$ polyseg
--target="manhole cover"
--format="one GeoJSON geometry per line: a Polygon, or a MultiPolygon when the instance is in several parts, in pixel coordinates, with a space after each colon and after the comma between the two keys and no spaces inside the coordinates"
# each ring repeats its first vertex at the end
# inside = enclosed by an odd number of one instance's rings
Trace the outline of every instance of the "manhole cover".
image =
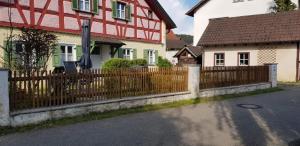
{"type": "Polygon", "coordinates": [[[300,146],[300,139],[299,139],[292,141],[288,143],[288,146],[300,146]]]}
{"type": "Polygon", "coordinates": [[[242,108],[249,109],[259,109],[264,108],[262,106],[254,104],[238,104],[237,106],[242,108]]]}

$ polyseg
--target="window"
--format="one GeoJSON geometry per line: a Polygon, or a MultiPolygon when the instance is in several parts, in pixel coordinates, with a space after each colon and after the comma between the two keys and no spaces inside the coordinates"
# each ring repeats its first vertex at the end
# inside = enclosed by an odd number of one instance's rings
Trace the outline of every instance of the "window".
{"type": "Polygon", "coordinates": [[[153,50],[149,50],[148,53],[148,62],[150,65],[154,65],[155,64],[155,60],[157,59],[155,59],[156,55],[155,57],[155,51],[153,50]]]}
{"type": "Polygon", "coordinates": [[[132,60],[133,58],[133,50],[131,49],[123,49],[123,58],[125,59],[132,60]]]}
{"type": "Polygon", "coordinates": [[[122,19],[127,19],[125,18],[125,14],[126,4],[125,3],[117,2],[117,18],[122,19]]]}
{"type": "Polygon", "coordinates": [[[238,57],[239,55],[239,65],[242,66],[248,66],[249,64],[249,53],[239,53],[238,57]]]}
{"type": "Polygon", "coordinates": [[[112,16],[113,18],[122,20],[127,21],[131,21],[132,17],[131,5],[124,2],[114,1],[112,1],[112,16]]]}
{"type": "Polygon", "coordinates": [[[149,19],[153,19],[153,12],[150,10],[148,10],[148,17],[149,19]]]}
{"type": "Polygon", "coordinates": [[[76,49],[74,45],[62,45],[60,46],[61,52],[61,58],[62,62],[67,61],[76,61],[76,49]]]}
{"type": "Polygon", "coordinates": [[[224,66],[225,64],[225,57],[224,53],[217,53],[214,55],[215,61],[215,66],[224,66]]]}
{"type": "Polygon", "coordinates": [[[79,7],[81,11],[86,11],[90,12],[91,10],[90,6],[91,8],[91,0],[79,0],[79,7]]]}

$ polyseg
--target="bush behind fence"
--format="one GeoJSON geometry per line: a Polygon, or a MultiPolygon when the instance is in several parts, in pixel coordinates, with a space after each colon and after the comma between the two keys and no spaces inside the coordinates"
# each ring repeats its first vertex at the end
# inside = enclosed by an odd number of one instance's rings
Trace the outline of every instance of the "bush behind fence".
{"type": "Polygon", "coordinates": [[[103,101],[111,99],[119,99],[125,97],[169,93],[188,91],[188,72],[187,68],[175,67],[173,68],[154,68],[124,69],[102,70],[81,70],[77,73],[69,74],[60,73],[58,74],[54,74],[50,71],[38,71],[34,72],[22,71],[14,71],[10,73],[9,82],[10,80],[10,105],[11,111],[57,106],[79,103],[93,102],[98,101],[103,101]]]}

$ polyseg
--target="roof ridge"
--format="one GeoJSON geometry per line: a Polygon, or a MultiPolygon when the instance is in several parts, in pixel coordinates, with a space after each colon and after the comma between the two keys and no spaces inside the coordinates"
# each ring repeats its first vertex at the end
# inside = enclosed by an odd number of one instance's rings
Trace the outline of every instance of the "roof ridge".
{"type": "Polygon", "coordinates": [[[230,17],[226,17],[212,18],[208,20],[215,20],[230,19],[236,19],[240,18],[253,17],[266,16],[270,16],[274,15],[272,16],[281,15],[292,13],[296,13],[300,12],[300,10],[296,9],[298,10],[295,10],[287,11],[274,13],[272,12],[273,13],[259,14],[246,15],[240,16],[230,17]]]}

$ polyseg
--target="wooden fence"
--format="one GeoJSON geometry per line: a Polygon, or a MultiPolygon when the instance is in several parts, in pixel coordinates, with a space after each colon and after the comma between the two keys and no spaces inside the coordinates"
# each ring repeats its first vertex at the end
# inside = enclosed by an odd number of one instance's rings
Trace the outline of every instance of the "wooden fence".
{"type": "Polygon", "coordinates": [[[9,80],[10,82],[10,106],[12,111],[45,107],[57,106],[77,103],[81,103],[98,101],[102,101],[110,99],[118,99],[126,97],[147,95],[169,93],[187,91],[188,89],[188,72],[187,68],[170,68],[160,69],[156,68],[154,69],[142,68],[140,69],[129,69],[101,70],[82,70],[77,73],[71,74],[54,74],[50,71],[27,72],[25,71],[15,71],[11,72],[9,80]]]}
{"type": "Polygon", "coordinates": [[[243,85],[256,83],[267,82],[269,81],[269,66],[252,66],[238,67],[234,66],[236,67],[204,67],[201,69],[200,78],[200,89],[204,89],[220,87],[226,87],[230,86],[243,85]]]}

